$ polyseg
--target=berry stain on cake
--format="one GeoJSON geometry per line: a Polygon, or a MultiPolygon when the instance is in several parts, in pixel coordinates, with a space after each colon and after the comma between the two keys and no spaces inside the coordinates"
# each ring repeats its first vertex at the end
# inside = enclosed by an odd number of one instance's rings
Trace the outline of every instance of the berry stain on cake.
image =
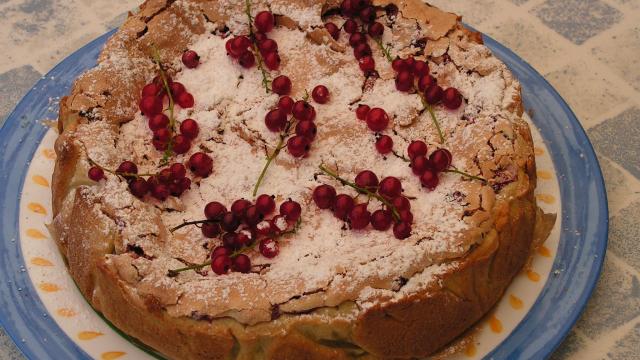
{"type": "Polygon", "coordinates": [[[538,211],[533,194],[536,173],[531,136],[522,116],[519,84],[482,43],[480,36],[461,27],[457,17],[416,1],[171,1],[147,0],[106,45],[97,67],[78,78],[69,96],[61,101],[53,190],[54,235],[84,296],[118,328],[174,358],[222,358],[227,356],[281,358],[305,352],[320,358],[370,356],[403,358],[426,356],[443,347],[488,312],[529,256],[538,211]],[[164,330],[148,330],[150,314],[167,326],[164,330]],[[393,334],[383,341],[383,331],[413,334],[400,340],[393,334]],[[177,347],[167,340],[177,333],[182,345],[177,347]],[[435,328],[442,334],[424,339],[435,328]]]}

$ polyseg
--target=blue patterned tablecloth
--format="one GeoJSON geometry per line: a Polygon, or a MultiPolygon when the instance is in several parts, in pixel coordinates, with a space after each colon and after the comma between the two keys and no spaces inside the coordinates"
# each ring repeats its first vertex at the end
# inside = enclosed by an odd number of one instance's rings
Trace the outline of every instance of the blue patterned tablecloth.
{"type": "MultiPolygon", "coordinates": [[[[640,73],[640,0],[428,0],[429,3],[462,15],[464,21],[508,46],[543,74],[561,94],[576,113],[594,145],[605,176],[611,217],[609,247],[602,277],[582,317],[551,359],[640,359],[640,227],[640,73]]],[[[3,54],[0,60],[0,125],[4,121],[18,101],[35,82],[58,62],[92,39],[117,26],[126,18],[127,11],[139,5],[139,0],[0,0],[0,46],[3,54]]],[[[24,359],[9,338],[0,330],[0,359],[24,359]]]]}

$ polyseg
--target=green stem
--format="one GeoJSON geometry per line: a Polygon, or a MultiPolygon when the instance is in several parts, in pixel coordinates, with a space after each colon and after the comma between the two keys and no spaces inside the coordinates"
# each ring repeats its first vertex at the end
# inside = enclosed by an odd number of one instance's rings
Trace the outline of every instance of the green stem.
{"type": "MultiPolygon", "coordinates": [[[[159,52],[155,45],[152,45],[153,53],[154,51],[153,58],[159,69],[159,73],[163,84],[164,89],[169,99],[169,127],[172,136],[174,133],[176,121],[174,116],[174,112],[175,102],[169,86],[168,79],[162,66],[159,52]]],[[[167,149],[165,150],[161,164],[167,164],[169,159],[173,154],[173,136],[170,137],[167,149]]]]}
{"type": "Polygon", "coordinates": [[[264,179],[264,178],[269,167],[273,160],[278,156],[281,151],[285,146],[285,141],[289,134],[290,129],[292,128],[293,120],[290,120],[285,128],[281,134],[279,141],[275,149],[272,154],[267,157],[267,160],[261,172],[255,185],[252,193],[254,197],[256,196],[259,188],[264,179]]]}
{"type": "Polygon", "coordinates": [[[451,173],[455,173],[461,175],[470,179],[476,180],[480,181],[484,183],[487,183],[487,180],[483,178],[466,173],[455,168],[450,169],[444,170],[444,172],[451,173]]]}
{"type": "Polygon", "coordinates": [[[172,233],[184,227],[191,225],[203,224],[208,223],[216,223],[220,221],[216,219],[212,220],[207,219],[205,220],[198,220],[186,222],[183,223],[170,229],[171,234],[172,233]]]}
{"type": "Polygon", "coordinates": [[[397,210],[392,204],[383,197],[376,193],[372,192],[365,188],[360,187],[354,183],[353,183],[342,178],[338,175],[329,170],[322,165],[319,165],[319,169],[324,173],[329,176],[337,180],[344,185],[351,187],[359,192],[363,193],[369,196],[375,198],[381,202],[391,210],[393,216],[396,220],[400,220],[399,214],[397,210]]]}
{"type": "Polygon", "coordinates": [[[393,59],[388,48],[385,48],[384,44],[382,43],[382,39],[380,38],[375,38],[374,40],[378,45],[388,61],[392,63],[393,59]]]}
{"type": "Polygon", "coordinates": [[[423,94],[418,90],[415,91],[419,95],[424,108],[428,111],[437,130],[441,143],[445,144],[445,139],[442,132],[440,125],[437,119],[433,110],[433,108],[426,100],[423,94]]]}
{"type": "Polygon", "coordinates": [[[143,174],[137,173],[132,173],[120,172],[113,170],[107,168],[99,164],[90,158],[88,158],[89,163],[100,168],[102,170],[115,175],[125,177],[135,177],[154,176],[158,174],[152,173],[141,173],[143,174]]]}
{"type": "Polygon", "coordinates": [[[269,73],[265,69],[264,60],[255,40],[255,37],[253,29],[253,18],[251,15],[251,0],[246,0],[245,3],[246,7],[245,12],[248,18],[249,36],[252,42],[252,48],[255,55],[257,59],[257,65],[262,75],[262,82],[267,94],[268,94],[272,91],[269,86],[271,82],[269,78],[269,73]]]}
{"type": "Polygon", "coordinates": [[[398,158],[399,158],[405,162],[409,162],[410,164],[411,160],[410,160],[401,154],[398,153],[394,150],[392,150],[392,153],[398,158]]]}
{"type": "Polygon", "coordinates": [[[187,271],[190,270],[199,270],[207,266],[211,265],[212,261],[208,260],[204,262],[205,263],[191,265],[189,266],[177,269],[172,269],[168,270],[168,272],[167,276],[171,277],[175,277],[176,276],[181,272],[187,271]]]}

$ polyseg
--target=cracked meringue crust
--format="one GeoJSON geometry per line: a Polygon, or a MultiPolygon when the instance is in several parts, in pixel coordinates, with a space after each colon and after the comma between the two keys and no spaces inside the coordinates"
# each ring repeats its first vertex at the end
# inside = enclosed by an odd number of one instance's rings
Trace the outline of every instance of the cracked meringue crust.
{"type": "MultiPolygon", "coordinates": [[[[86,299],[118,328],[173,359],[282,359],[417,358],[437,352],[465,331],[491,309],[526,262],[534,243],[534,231],[543,216],[532,196],[536,185],[533,145],[528,125],[523,121],[519,85],[506,68],[482,44],[481,36],[462,27],[457,16],[415,0],[376,0],[373,4],[381,8],[393,3],[399,8],[392,24],[393,41],[408,43],[393,49],[399,55],[429,56],[440,84],[466,84],[467,112],[449,122],[441,113],[452,152],[466,171],[477,173],[490,182],[486,184],[449,178],[439,202],[432,206],[445,214],[444,226],[432,223],[417,228],[421,235],[400,243],[388,235],[388,244],[374,243],[381,251],[364,249],[352,267],[336,261],[327,270],[295,273],[281,265],[288,260],[285,248],[300,246],[293,239],[273,261],[255,262],[261,269],[251,274],[202,275],[195,272],[168,279],[166,269],[182,265],[178,258],[200,263],[207,252],[188,240],[198,236],[198,230],[171,235],[167,229],[183,214],[190,214],[191,200],[196,204],[220,198],[206,198],[207,181],[203,180],[192,200],[172,199],[163,204],[132,199],[114,178],[99,187],[86,178],[89,156],[109,166],[123,160],[121,150],[129,150],[141,167],[152,168],[157,161],[133,129],[143,124],[137,106],[139,90],[154,76],[155,67],[148,53],[154,44],[172,76],[190,87],[190,79],[175,61],[185,49],[212,41],[223,29],[242,30],[235,14],[244,14],[245,1],[147,0],[106,44],[96,67],[78,78],[71,91],[60,103],[59,132],[55,149],[58,156],[52,182],[54,218],[51,230],[72,276],[86,299]],[[496,100],[477,90],[486,82],[489,89],[497,82],[496,100]],[[494,112],[483,111],[491,102],[494,112]],[[456,231],[444,229],[453,223],[456,231]],[[473,112],[473,121],[464,120],[473,112]]],[[[321,75],[340,76],[356,63],[344,42],[333,40],[322,26],[321,16],[331,17],[339,1],[281,0],[253,3],[253,9],[272,8],[283,36],[300,36],[321,75]]],[[[422,136],[434,144],[436,135],[419,110],[420,103],[403,98],[403,107],[383,91],[394,75],[374,48],[381,78],[372,82],[363,78],[360,94],[352,100],[382,106],[393,115],[395,137],[406,140],[422,136]]],[[[229,101],[211,105],[220,115],[239,119],[200,143],[214,154],[233,143],[259,160],[272,139],[258,125],[264,113],[235,108],[229,101]]],[[[365,136],[362,130],[326,120],[322,116],[344,117],[343,124],[355,121],[352,110],[324,115],[318,106],[319,144],[335,145],[365,136]]],[[[301,244],[312,244],[314,236],[321,237],[327,224],[313,207],[305,186],[286,195],[300,198],[305,211],[301,244]]],[[[293,79],[293,94],[298,97],[317,83],[302,60],[283,52],[283,71],[293,79]]],[[[312,160],[325,161],[352,176],[367,159],[336,159],[345,154],[321,148],[312,160]]],[[[275,162],[279,172],[295,172],[308,166],[282,157],[275,162]]],[[[267,102],[274,98],[248,98],[247,102],[267,102]]],[[[409,174],[402,183],[419,182],[409,174]]],[[[417,186],[418,202],[426,195],[417,186]]],[[[348,241],[359,242],[355,235],[345,235],[348,241]]],[[[301,174],[295,180],[313,182],[301,174]]],[[[250,75],[241,81],[251,84],[250,75]]]]}

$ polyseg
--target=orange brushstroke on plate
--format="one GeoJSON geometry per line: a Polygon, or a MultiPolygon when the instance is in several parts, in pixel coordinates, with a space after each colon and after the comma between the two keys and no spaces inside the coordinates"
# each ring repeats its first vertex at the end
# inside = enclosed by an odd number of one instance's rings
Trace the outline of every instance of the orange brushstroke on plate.
{"type": "Polygon", "coordinates": [[[538,178],[545,180],[549,180],[553,177],[552,176],[551,172],[544,170],[538,170],[537,173],[538,178]]]}
{"type": "Polygon", "coordinates": [[[501,333],[503,329],[503,327],[501,321],[494,315],[496,314],[492,314],[489,319],[489,323],[491,331],[495,333],[501,333]]]}
{"type": "Polygon", "coordinates": [[[49,292],[56,292],[60,290],[60,287],[57,285],[56,284],[43,282],[44,283],[40,283],[38,286],[42,291],[49,292]]]}
{"type": "Polygon", "coordinates": [[[555,203],[555,198],[553,195],[547,194],[537,194],[536,197],[543,202],[548,203],[546,204],[551,204],[555,203]]]}
{"type": "Polygon", "coordinates": [[[127,354],[125,352],[117,351],[112,351],[108,352],[102,353],[101,358],[103,360],[112,360],[117,359],[127,354]]]}
{"type": "Polygon", "coordinates": [[[44,258],[39,257],[35,257],[31,259],[30,263],[37,266],[54,266],[54,264],[50,261],[44,258]]]}
{"type": "Polygon", "coordinates": [[[537,156],[543,155],[545,153],[544,149],[538,147],[534,147],[534,154],[537,156]]]}
{"type": "Polygon", "coordinates": [[[104,335],[104,334],[100,332],[90,331],[82,331],[78,333],[78,338],[81,340],[91,340],[97,337],[104,335]]]}
{"type": "Polygon", "coordinates": [[[68,318],[73,317],[78,314],[72,309],[68,308],[58,308],[56,311],[57,314],[62,317],[66,317],[68,318]]]}
{"type": "Polygon", "coordinates": [[[523,307],[523,301],[518,297],[512,294],[509,297],[509,302],[512,308],[516,310],[522,309],[523,307]]]}
{"type": "Polygon", "coordinates": [[[33,212],[45,215],[48,213],[42,204],[32,202],[28,204],[28,208],[33,212]]]}
{"type": "Polygon", "coordinates": [[[477,350],[476,345],[472,342],[467,345],[464,351],[464,352],[467,357],[473,357],[477,354],[477,350]]]}
{"type": "Polygon", "coordinates": [[[31,229],[27,229],[26,234],[29,237],[36,239],[45,239],[48,237],[37,229],[29,228],[31,229]]]}
{"type": "Polygon", "coordinates": [[[551,252],[548,248],[543,245],[541,245],[537,250],[538,254],[544,257],[551,257],[551,252]]]}
{"type": "Polygon", "coordinates": [[[37,184],[45,187],[49,187],[49,183],[47,179],[42,176],[38,175],[34,175],[32,178],[33,182],[37,184]]]}
{"type": "Polygon", "coordinates": [[[43,154],[47,159],[54,160],[56,159],[56,154],[54,150],[52,149],[43,149],[42,152],[43,154]]]}
{"type": "Polygon", "coordinates": [[[526,274],[529,280],[533,281],[534,282],[538,282],[540,279],[540,275],[536,272],[532,270],[527,270],[526,274]]]}

